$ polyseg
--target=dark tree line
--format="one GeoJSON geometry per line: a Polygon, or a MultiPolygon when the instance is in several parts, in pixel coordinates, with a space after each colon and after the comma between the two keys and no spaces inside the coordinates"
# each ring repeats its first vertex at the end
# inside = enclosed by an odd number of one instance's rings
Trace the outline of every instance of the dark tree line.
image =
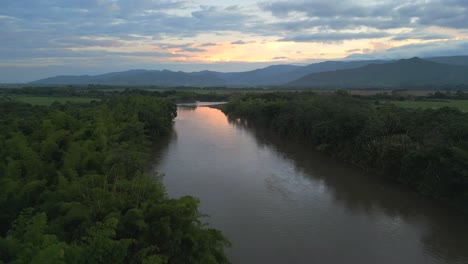
{"type": "Polygon", "coordinates": [[[123,88],[110,86],[105,88],[99,86],[81,87],[76,87],[72,86],[68,87],[56,86],[58,87],[51,86],[53,87],[31,87],[9,88],[0,88],[0,101],[3,98],[14,98],[14,96],[23,96],[56,97],[87,97],[99,99],[111,98],[119,95],[130,96],[147,96],[163,98],[176,103],[180,102],[211,101],[227,101],[228,99],[234,92],[245,91],[247,89],[227,90],[214,89],[206,90],[199,88],[193,88],[193,90],[176,88],[171,88],[169,91],[162,88],[149,90],[136,87],[123,88]]]}
{"type": "Polygon", "coordinates": [[[114,98],[88,104],[55,104],[49,107],[42,107],[3,100],[0,104],[0,263],[228,263],[223,248],[229,244],[219,231],[207,227],[200,219],[197,199],[190,197],[171,199],[165,194],[164,187],[157,177],[145,174],[152,143],[171,131],[176,111],[175,105],[167,100],[153,97],[120,96],[114,98]]]}
{"type": "Polygon", "coordinates": [[[423,194],[440,199],[449,200],[467,209],[468,200],[468,114],[453,108],[429,109],[420,110],[405,109],[390,105],[375,105],[372,101],[355,98],[344,92],[338,92],[333,95],[319,95],[299,93],[248,94],[231,100],[223,109],[229,115],[245,118],[265,124],[282,135],[309,140],[320,150],[355,164],[363,168],[389,177],[414,189],[423,194]]]}

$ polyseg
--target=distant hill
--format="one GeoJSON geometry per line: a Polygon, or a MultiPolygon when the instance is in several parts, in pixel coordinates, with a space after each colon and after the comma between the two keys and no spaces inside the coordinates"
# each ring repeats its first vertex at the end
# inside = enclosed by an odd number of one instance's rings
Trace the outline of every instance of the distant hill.
{"type": "Polygon", "coordinates": [[[468,66],[468,55],[466,56],[457,56],[443,57],[439,57],[429,58],[426,60],[429,60],[435,62],[453,65],[463,65],[468,66]]]}
{"type": "MultiPolygon", "coordinates": [[[[225,73],[212,71],[189,72],[177,72],[166,70],[134,70],[96,75],[66,76],[57,76],[39,80],[29,83],[39,85],[84,85],[93,84],[123,86],[165,86],[169,87],[180,86],[199,86],[203,87],[218,86],[281,86],[285,84],[291,84],[297,86],[307,86],[311,84],[306,81],[301,80],[310,74],[332,72],[322,75],[327,76],[333,75],[335,71],[360,68],[369,65],[380,65],[387,64],[395,61],[373,60],[367,60],[363,61],[327,61],[304,66],[292,65],[273,65],[268,67],[250,71],[225,73]]],[[[454,65],[468,65],[468,56],[455,56],[453,57],[447,57],[429,58],[430,61],[454,65]]],[[[369,79],[363,80],[357,83],[367,83],[367,85],[375,85],[375,83],[381,83],[381,85],[387,85],[388,81],[376,80],[370,73],[369,79]]],[[[344,81],[340,86],[348,86],[344,81]]]]}
{"type": "Polygon", "coordinates": [[[363,61],[327,61],[308,65],[300,68],[293,72],[291,77],[295,77],[290,81],[298,79],[312,73],[315,73],[331,71],[341,70],[357,68],[371,64],[379,64],[386,63],[389,61],[379,60],[365,60],[363,61]]]}
{"type": "Polygon", "coordinates": [[[224,79],[227,85],[236,86],[247,86],[278,85],[297,79],[295,74],[293,72],[303,67],[304,66],[290,65],[273,65],[265,68],[249,71],[243,72],[221,73],[220,72],[219,76],[224,79]]]}
{"type": "Polygon", "coordinates": [[[312,64],[306,66],[290,65],[274,65],[264,68],[250,71],[226,73],[210,71],[204,71],[188,73],[182,72],[175,72],[167,70],[160,71],[152,70],[133,70],[122,72],[116,72],[98,75],[64,76],[59,76],[42,79],[30,83],[30,84],[55,85],[83,85],[92,84],[111,85],[134,86],[149,86],[153,85],[158,86],[275,86],[290,82],[311,73],[321,72],[344,69],[349,69],[359,67],[373,63],[384,63],[385,61],[354,61],[350,62],[334,61],[329,61],[312,64]]]}
{"type": "Polygon", "coordinates": [[[449,85],[468,84],[468,66],[461,66],[444,64],[418,58],[411,58],[383,64],[371,64],[358,68],[345,70],[341,70],[310,74],[287,84],[287,86],[296,87],[341,87],[345,88],[362,87],[386,87],[415,86],[434,85],[432,86],[449,85]]]}
{"type": "Polygon", "coordinates": [[[32,84],[57,85],[85,85],[90,84],[111,85],[134,86],[207,86],[214,86],[225,85],[224,80],[212,72],[207,71],[195,73],[175,72],[167,70],[160,71],[154,70],[130,70],[132,71],[118,72],[92,76],[88,75],[76,76],[60,76],[43,79],[29,83],[32,84]]]}
{"type": "Polygon", "coordinates": [[[374,63],[384,63],[387,61],[374,60],[369,61],[353,61],[349,62],[337,61],[328,61],[311,64],[306,66],[288,65],[275,65],[264,68],[251,71],[234,73],[227,73],[219,76],[225,79],[227,85],[252,85],[254,86],[271,85],[275,86],[290,82],[311,73],[323,72],[344,69],[350,69],[360,67],[374,63]]]}

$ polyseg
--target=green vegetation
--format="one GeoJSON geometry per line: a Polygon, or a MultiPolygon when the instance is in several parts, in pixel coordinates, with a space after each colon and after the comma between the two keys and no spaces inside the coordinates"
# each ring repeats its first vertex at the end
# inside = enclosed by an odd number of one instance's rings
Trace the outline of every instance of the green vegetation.
{"type": "Polygon", "coordinates": [[[86,104],[69,103],[46,106],[33,106],[3,98],[0,102],[0,263],[228,263],[223,248],[229,244],[219,231],[209,228],[201,222],[198,210],[198,200],[192,197],[169,199],[157,177],[145,174],[152,143],[170,132],[176,112],[175,105],[165,99],[153,97],[129,96],[119,96],[86,104]]]}
{"type": "Polygon", "coordinates": [[[468,100],[447,100],[443,101],[392,101],[390,102],[400,107],[418,109],[418,108],[422,109],[426,109],[430,108],[435,109],[446,107],[458,108],[459,109],[464,112],[468,112],[468,100]]]}
{"type": "Polygon", "coordinates": [[[386,176],[410,187],[425,195],[440,199],[449,200],[462,206],[466,209],[468,204],[468,114],[454,108],[426,109],[408,109],[390,105],[376,105],[373,100],[365,100],[354,98],[346,92],[339,91],[334,95],[317,95],[310,93],[285,93],[249,94],[233,99],[222,109],[231,116],[245,118],[270,127],[282,135],[295,138],[305,139],[316,145],[318,149],[355,164],[360,167],[386,176]]]}
{"type": "MultiPolygon", "coordinates": [[[[144,96],[164,98],[172,102],[218,101],[225,101],[233,94],[239,92],[239,90],[209,89],[211,90],[203,89],[186,88],[168,90],[164,89],[152,89],[126,88],[128,89],[118,88],[112,89],[112,87],[88,86],[90,87],[34,87],[6,88],[0,89],[0,99],[7,101],[19,101],[36,105],[50,105],[56,101],[60,103],[71,102],[86,103],[95,100],[110,98],[114,96],[144,96]]],[[[246,90],[241,90],[245,92],[246,90]]]]}
{"type": "Polygon", "coordinates": [[[62,103],[62,104],[67,102],[84,103],[88,103],[94,100],[96,100],[95,98],[79,97],[59,97],[51,96],[47,97],[43,96],[13,96],[12,98],[13,100],[31,104],[34,105],[50,105],[55,102],[62,103]]]}

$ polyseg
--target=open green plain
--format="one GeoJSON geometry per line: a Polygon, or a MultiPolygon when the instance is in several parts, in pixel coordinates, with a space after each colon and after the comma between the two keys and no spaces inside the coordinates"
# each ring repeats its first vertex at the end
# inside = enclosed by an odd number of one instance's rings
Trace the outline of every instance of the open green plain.
{"type": "Polygon", "coordinates": [[[423,108],[421,109],[431,108],[435,109],[445,107],[452,107],[460,109],[461,111],[468,112],[468,100],[449,100],[445,101],[392,101],[390,102],[398,106],[406,108],[414,108],[412,109],[423,108]]]}

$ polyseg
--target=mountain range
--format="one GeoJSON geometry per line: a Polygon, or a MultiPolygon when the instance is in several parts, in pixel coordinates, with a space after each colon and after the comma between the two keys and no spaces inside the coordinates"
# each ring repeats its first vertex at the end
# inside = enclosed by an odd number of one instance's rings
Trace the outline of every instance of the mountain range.
{"type": "Polygon", "coordinates": [[[418,58],[405,59],[383,64],[371,64],[358,68],[309,74],[299,79],[289,83],[285,86],[298,87],[320,87],[325,88],[329,87],[336,88],[359,88],[379,87],[383,88],[402,87],[431,86],[457,85],[464,84],[468,84],[468,66],[462,65],[450,65],[422,59],[418,58]]]}
{"type": "Polygon", "coordinates": [[[304,66],[292,65],[273,65],[265,68],[242,72],[233,72],[227,73],[211,71],[189,72],[162,70],[134,70],[96,75],[66,76],[59,76],[42,79],[29,83],[36,85],[86,85],[91,84],[125,86],[161,86],[165,87],[186,86],[208,87],[221,86],[277,86],[300,87],[393,87],[405,85],[415,86],[428,85],[449,85],[468,84],[468,56],[455,56],[451,57],[439,57],[423,59],[417,58],[394,61],[376,60],[354,61],[327,61],[304,66]]]}

